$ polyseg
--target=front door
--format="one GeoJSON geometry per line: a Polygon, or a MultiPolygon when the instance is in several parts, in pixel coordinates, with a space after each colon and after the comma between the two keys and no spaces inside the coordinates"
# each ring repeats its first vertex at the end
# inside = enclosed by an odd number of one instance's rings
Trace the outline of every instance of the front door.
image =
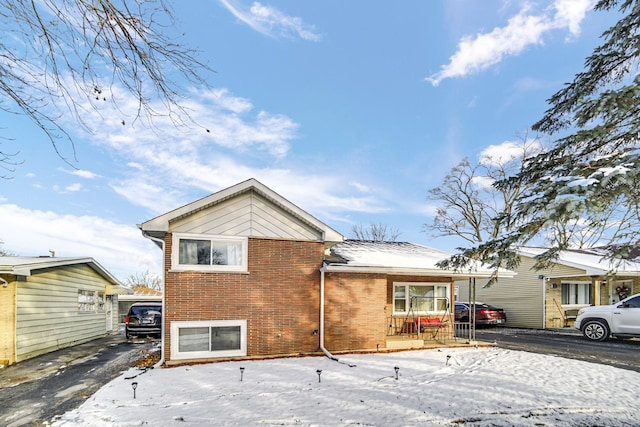
{"type": "Polygon", "coordinates": [[[112,314],[113,306],[113,296],[111,295],[107,295],[106,298],[105,304],[106,326],[106,332],[112,332],[113,328],[113,318],[112,314]]]}

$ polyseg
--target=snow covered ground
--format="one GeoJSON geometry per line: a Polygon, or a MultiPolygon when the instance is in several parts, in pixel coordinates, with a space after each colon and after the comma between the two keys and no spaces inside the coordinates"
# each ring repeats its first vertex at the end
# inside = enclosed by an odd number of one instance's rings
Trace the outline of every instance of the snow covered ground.
{"type": "Polygon", "coordinates": [[[251,425],[342,426],[346,425],[401,426],[461,425],[468,426],[636,426],[640,424],[640,402],[637,398],[640,387],[640,373],[597,364],[531,353],[483,347],[427,350],[341,356],[338,362],[325,357],[312,357],[217,363],[140,371],[132,369],[106,385],[77,409],[52,422],[54,426],[122,426],[251,425]],[[137,385],[134,399],[133,382],[137,385]]]}

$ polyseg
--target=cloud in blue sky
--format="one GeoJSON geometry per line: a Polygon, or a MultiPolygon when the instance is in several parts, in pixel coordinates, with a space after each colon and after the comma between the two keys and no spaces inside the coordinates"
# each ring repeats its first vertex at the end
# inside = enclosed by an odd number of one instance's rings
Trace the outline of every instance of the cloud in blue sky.
{"type": "Polygon", "coordinates": [[[291,38],[298,37],[310,41],[319,41],[321,38],[313,26],[305,24],[300,17],[287,16],[274,7],[264,5],[259,2],[253,2],[249,8],[248,8],[236,1],[230,0],[220,0],[220,3],[227,9],[237,18],[255,30],[265,35],[276,38],[291,38]]]}
{"type": "Polygon", "coordinates": [[[442,66],[440,71],[425,78],[434,86],[438,86],[445,79],[465,76],[483,71],[501,62],[505,57],[518,55],[531,45],[538,45],[543,43],[543,36],[550,31],[565,29],[573,36],[577,36],[580,32],[580,25],[586,14],[593,6],[593,0],[557,0],[549,9],[541,13],[536,13],[529,4],[525,3],[519,13],[509,19],[507,25],[503,27],[496,27],[492,31],[462,38],[458,45],[457,51],[452,55],[448,64],[442,66]]]}

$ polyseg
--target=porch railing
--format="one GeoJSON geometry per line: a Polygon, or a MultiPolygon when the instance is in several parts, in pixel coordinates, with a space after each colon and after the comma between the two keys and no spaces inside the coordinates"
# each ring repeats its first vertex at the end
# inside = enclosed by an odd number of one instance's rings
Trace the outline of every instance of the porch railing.
{"type": "Polygon", "coordinates": [[[443,340],[455,338],[453,331],[453,315],[447,315],[443,317],[420,315],[410,315],[408,316],[399,316],[387,317],[387,324],[388,328],[387,333],[388,336],[401,336],[411,339],[436,340],[443,340]]]}

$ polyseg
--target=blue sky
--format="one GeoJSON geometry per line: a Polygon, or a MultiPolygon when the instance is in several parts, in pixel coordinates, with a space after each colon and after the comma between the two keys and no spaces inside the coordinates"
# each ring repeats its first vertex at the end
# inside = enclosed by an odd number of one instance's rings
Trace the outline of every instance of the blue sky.
{"type": "MultiPolygon", "coordinates": [[[[57,156],[47,137],[25,118],[0,114],[4,150],[20,151],[13,179],[0,181],[0,236],[4,249],[23,255],[91,256],[123,281],[132,273],[161,271],[161,251],[139,233],[136,224],[246,179],[255,178],[349,238],[353,224],[383,223],[402,232],[399,239],[451,251],[464,242],[432,237],[422,230],[435,208],[427,198],[429,189],[440,184],[448,171],[466,156],[475,162],[485,150],[503,151],[545,113],[546,100],[583,69],[584,60],[598,43],[600,34],[620,17],[613,13],[594,12],[588,0],[539,1],[457,0],[382,2],[354,0],[252,2],[241,0],[175,2],[178,27],[172,30],[216,71],[207,77],[210,89],[191,87],[185,100],[202,128],[176,128],[161,119],[156,132],[133,120],[132,110],[116,87],[113,95],[124,102],[121,111],[104,110],[84,116],[89,131],[61,117],[75,140],[76,159],[70,165],[57,156]]],[[[62,153],[72,159],[70,146],[62,146],[62,153]]]]}

